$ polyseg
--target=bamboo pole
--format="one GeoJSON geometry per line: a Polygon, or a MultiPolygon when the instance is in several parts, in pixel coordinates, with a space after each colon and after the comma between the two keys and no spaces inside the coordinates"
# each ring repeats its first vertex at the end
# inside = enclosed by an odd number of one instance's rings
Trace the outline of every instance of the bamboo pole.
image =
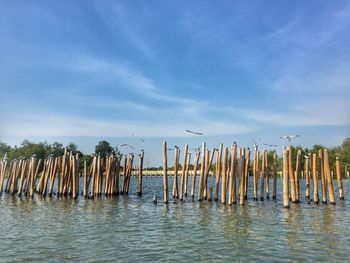
{"type": "Polygon", "coordinates": [[[301,149],[298,149],[297,154],[296,166],[295,173],[295,186],[296,198],[296,202],[298,203],[300,202],[300,198],[299,183],[300,164],[301,154],[301,149]]]}
{"type": "Polygon", "coordinates": [[[184,156],[182,170],[180,186],[180,201],[184,200],[183,199],[184,187],[185,173],[187,165],[187,158],[188,148],[188,144],[186,144],[185,147],[184,152],[184,156]]]}
{"type": "Polygon", "coordinates": [[[204,183],[204,199],[207,199],[207,188],[208,178],[210,170],[210,169],[215,152],[215,147],[211,152],[207,151],[206,162],[205,172],[204,183]]]}
{"type": "Polygon", "coordinates": [[[277,189],[277,156],[276,152],[274,152],[273,157],[273,197],[274,201],[276,199],[277,189]]]}
{"type": "Polygon", "coordinates": [[[216,161],[215,182],[215,194],[214,201],[217,202],[219,197],[219,189],[220,181],[221,165],[222,151],[223,145],[224,144],[220,143],[218,152],[216,161]]]}
{"type": "Polygon", "coordinates": [[[188,157],[186,169],[185,176],[184,190],[184,194],[186,198],[187,197],[188,181],[189,172],[191,159],[191,153],[188,153],[188,157]]]}
{"type": "Polygon", "coordinates": [[[237,202],[236,199],[236,173],[235,169],[236,153],[236,144],[233,144],[231,147],[231,151],[230,170],[230,179],[229,190],[229,194],[228,205],[234,204],[237,202]]]}
{"type": "Polygon", "coordinates": [[[6,160],[2,162],[1,176],[0,179],[0,195],[2,194],[3,190],[3,186],[4,180],[8,165],[8,161],[6,160]]]}
{"type": "Polygon", "coordinates": [[[245,150],[246,149],[242,148],[240,159],[240,167],[239,171],[240,183],[240,202],[239,200],[240,205],[244,205],[244,185],[245,163],[245,150]]]}
{"type": "Polygon", "coordinates": [[[21,196],[22,194],[23,184],[25,179],[25,175],[27,166],[27,162],[25,160],[22,164],[21,174],[20,179],[19,191],[18,196],[21,196]]]}
{"type": "Polygon", "coordinates": [[[296,191],[295,193],[296,188],[295,183],[295,179],[293,167],[292,156],[292,147],[290,144],[288,147],[288,155],[289,161],[288,159],[289,173],[290,185],[291,195],[292,203],[296,203],[296,191]]]}
{"type": "Polygon", "coordinates": [[[265,156],[265,170],[266,186],[266,198],[268,199],[270,198],[269,191],[269,167],[268,156],[268,152],[266,151],[264,152],[265,156]]]}
{"type": "Polygon", "coordinates": [[[319,203],[318,190],[318,186],[317,169],[317,157],[315,153],[313,154],[312,155],[312,165],[313,183],[313,189],[314,199],[314,203],[317,204],[319,203]]]}
{"type": "Polygon", "coordinates": [[[249,175],[250,159],[251,152],[249,148],[248,147],[247,155],[245,163],[245,168],[244,185],[244,198],[247,199],[248,197],[248,189],[249,175]]]}
{"type": "Polygon", "coordinates": [[[323,154],[321,149],[318,151],[320,163],[320,171],[321,183],[322,199],[322,203],[326,204],[327,203],[326,190],[326,180],[324,164],[324,159],[323,154]]]}
{"type": "Polygon", "coordinates": [[[176,147],[175,146],[174,155],[174,170],[173,187],[173,199],[175,198],[179,198],[178,185],[178,168],[179,158],[180,150],[176,147]]]}
{"type": "Polygon", "coordinates": [[[336,173],[338,186],[338,190],[339,198],[340,200],[344,200],[344,196],[342,180],[340,169],[340,162],[337,156],[336,159],[336,173]]]}
{"type": "Polygon", "coordinates": [[[88,181],[87,178],[88,180],[87,175],[88,177],[87,172],[87,162],[88,161],[84,160],[84,172],[83,187],[83,197],[86,198],[87,198],[88,194],[88,184],[87,186],[88,181]]]}
{"type": "Polygon", "coordinates": [[[204,141],[202,144],[202,155],[201,166],[200,177],[198,193],[198,201],[202,201],[203,199],[203,195],[204,181],[205,167],[205,163],[206,145],[204,141]]]}
{"type": "Polygon", "coordinates": [[[329,199],[331,204],[336,204],[335,202],[333,186],[332,180],[333,180],[331,176],[329,164],[328,150],[326,149],[323,150],[324,158],[324,168],[327,184],[328,191],[329,195],[329,199]]]}
{"type": "Polygon", "coordinates": [[[222,179],[221,196],[221,203],[224,204],[226,203],[226,181],[227,167],[228,153],[228,149],[226,146],[224,150],[224,155],[222,167],[222,179]]]}
{"type": "Polygon", "coordinates": [[[192,200],[194,200],[195,187],[196,183],[197,171],[198,164],[200,156],[200,151],[196,151],[194,165],[193,175],[192,179],[192,183],[191,196],[192,200]]]}
{"type": "Polygon", "coordinates": [[[265,180],[265,167],[266,163],[265,162],[266,150],[264,150],[262,154],[261,169],[261,188],[260,197],[260,201],[263,201],[264,200],[265,192],[264,184],[265,180]]]}
{"type": "Polygon", "coordinates": [[[142,175],[143,167],[144,151],[141,151],[139,162],[139,176],[138,180],[139,178],[138,184],[139,182],[138,189],[138,195],[141,196],[142,196],[142,179],[143,173],[142,175]]]}
{"type": "Polygon", "coordinates": [[[54,163],[51,175],[50,176],[50,181],[49,192],[49,196],[52,196],[53,192],[54,185],[57,172],[58,168],[59,158],[55,157],[54,159],[54,163]]]}
{"type": "Polygon", "coordinates": [[[310,157],[306,156],[305,161],[304,174],[305,172],[305,193],[306,199],[310,199],[310,183],[309,166],[309,158],[310,157]]]}
{"type": "Polygon", "coordinates": [[[254,153],[253,176],[254,181],[253,186],[253,198],[256,202],[258,199],[258,185],[259,167],[259,154],[258,147],[256,146],[254,146],[254,153]]]}
{"type": "Polygon", "coordinates": [[[167,143],[165,142],[163,142],[163,156],[162,154],[163,160],[163,187],[164,203],[168,204],[168,187],[167,170],[167,143]]]}
{"type": "Polygon", "coordinates": [[[288,150],[284,150],[283,153],[283,200],[284,208],[288,208],[290,207],[289,202],[289,187],[288,183],[289,163],[289,152],[288,150]]]}

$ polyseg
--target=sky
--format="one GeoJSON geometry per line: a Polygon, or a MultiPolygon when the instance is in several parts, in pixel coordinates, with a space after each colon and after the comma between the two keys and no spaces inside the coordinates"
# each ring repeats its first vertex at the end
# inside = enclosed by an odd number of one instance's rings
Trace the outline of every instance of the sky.
{"type": "Polygon", "coordinates": [[[75,142],[84,153],[92,152],[98,141],[104,139],[109,140],[113,146],[129,143],[136,150],[145,149],[148,163],[159,164],[161,159],[161,142],[166,140],[169,146],[189,144],[195,148],[205,140],[211,148],[223,142],[228,146],[234,141],[243,146],[252,146],[252,137],[266,143],[282,145],[287,143],[279,136],[297,133],[301,135],[293,143],[308,147],[317,143],[329,146],[339,145],[350,133],[350,1],[172,1],[60,1],[2,0],[0,4],[0,139],[12,145],[20,143],[24,139],[35,141],[60,141],[64,143],[75,142]],[[204,136],[195,136],[185,132],[186,129],[202,132],[204,136]]]}

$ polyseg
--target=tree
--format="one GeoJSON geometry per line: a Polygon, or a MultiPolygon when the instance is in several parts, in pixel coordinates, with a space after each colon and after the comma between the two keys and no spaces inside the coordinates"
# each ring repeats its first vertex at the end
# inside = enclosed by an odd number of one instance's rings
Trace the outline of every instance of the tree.
{"type": "Polygon", "coordinates": [[[4,142],[0,141],[0,158],[2,158],[11,151],[11,146],[8,145],[4,142]]]}
{"type": "Polygon", "coordinates": [[[97,145],[95,147],[95,154],[99,154],[102,156],[100,157],[105,157],[109,154],[111,154],[114,150],[110,145],[110,143],[106,141],[102,140],[104,141],[99,141],[97,145]]]}
{"type": "Polygon", "coordinates": [[[60,156],[64,154],[64,151],[63,144],[62,144],[58,142],[54,142],[50,147],[50,153],[54,155],[56,157],[60,156]]]}

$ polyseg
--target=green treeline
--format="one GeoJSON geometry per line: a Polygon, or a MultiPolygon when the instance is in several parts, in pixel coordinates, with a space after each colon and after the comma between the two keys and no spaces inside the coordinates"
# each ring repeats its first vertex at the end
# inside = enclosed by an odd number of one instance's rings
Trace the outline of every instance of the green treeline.
{"type": "MultiPolygon", "coordinates": [[[[6,143],[0,141],[0,160],[6,155],[9,160],[18,159],[22,158],[27,159],[34,155],[39,159],[43,159],[49,156],[59,156],[63,155],[65,148],[70,151],[76,154],[79,154],[81,160],[87,160],[88,164],[90,164],[92,157],[91,155],[82,153],[74,143],[70,143],[64,147],[62,143],[56,142],[50,144],[45,141],[43,142],[36,143],[25,140],[19,145],[12,147],[6,143]]],[[[332,170],[335,170],[335,161],[336,157],[340,158],[342,174],[345,169],[350,170],[350,138],[346,138],[340,146],[329,148],[329,159],[332,170]]],[[[100,141],[95,147],[95,154],[99,154],[103,157],[112,153],[119,153],[118,148],[116,147],[112,147],[108,141],[100,141]]],[[[300,146],[292,147],[293,155],[293,163],[295,164],[298,149],[302,149],[302,157],[307,155],[310,153],[318,153],[318,150],[326,147],[318,144],[309,149],[300,146]]],[[[269,151],[268,154],[270,164],[272,164],[273,156],[274,151],[269,151]]],[[[282,160],[281,156],[278,156],[278,168],[282,168],[282,160]]],[[[301,168],[303,165],[306,158],[301,158],[301,168]]],[[[213,164],[211,170],[215,170],[215,165],[213,164]]],[[[253,158],[253,152],[250,157],[253,158]]],[[[212,163],[216,163],[214,159],[212,163]]],[[[182,168],[180,164],[178,168],[182,168]]],[[[154,169],[161,169],[161,167],[157,168],[154,169]]]]}

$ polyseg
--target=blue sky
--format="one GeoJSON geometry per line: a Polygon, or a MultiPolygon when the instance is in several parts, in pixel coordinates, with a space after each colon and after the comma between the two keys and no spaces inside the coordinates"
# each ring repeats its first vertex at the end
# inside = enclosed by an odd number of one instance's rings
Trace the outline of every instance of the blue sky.
{"type": "Polygon", "coordinates": [[[16,145],[25,137],[35,141],[44,140],[75,141],[83,151],[90,152],[99,139],[109,139],[113,144],[132,143],[137,148],[145,148],[151,159],[157,162],[162,140],[168,140],[169,144],[199,144],[204,141],[213,146],[223,141],[228,144],[237,141],[245,146],[251,145],[251,137],[260,138],[264,142],[282,144],[279,135],[298,133],[302,135],[295,143],[307,146],[318,143],[330,146],[340,144],[350,131],[350,1],[107,1],[26,1],[0,1],[0,89],[1,93],[0,114],[0,139],[16,145]],[[198,138],[185,133],[185,129],[199,130],[206,135],[198,138]],[[147,139],[143,144],[139,137],[147,139]]]}

